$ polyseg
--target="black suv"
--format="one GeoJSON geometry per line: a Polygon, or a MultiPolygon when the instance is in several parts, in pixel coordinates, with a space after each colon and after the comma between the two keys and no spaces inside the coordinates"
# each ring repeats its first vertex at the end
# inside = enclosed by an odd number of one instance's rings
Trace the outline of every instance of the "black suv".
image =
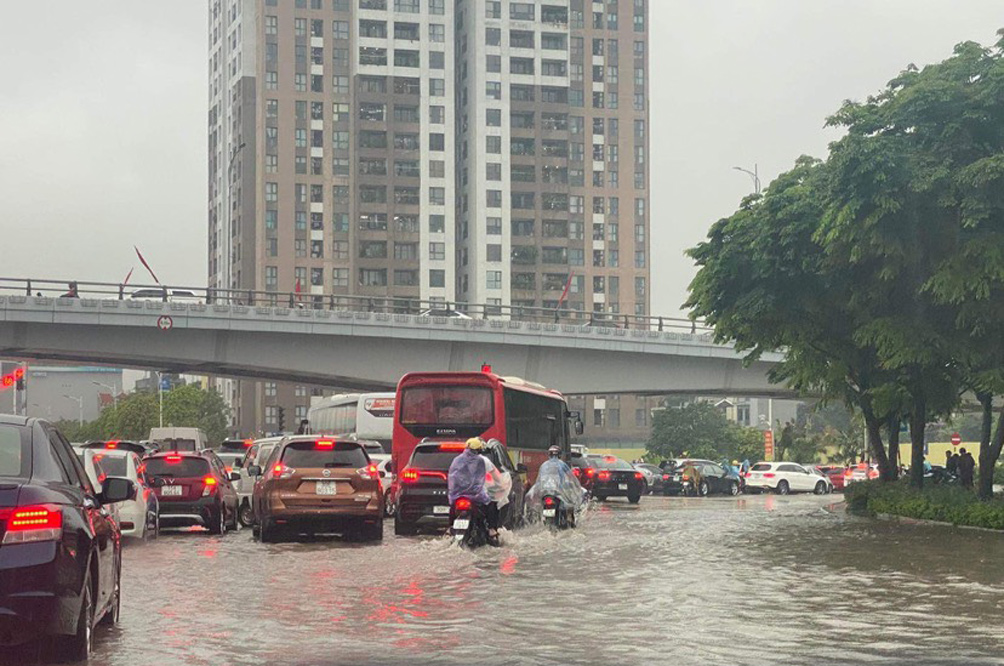
{"type": "Polygon", "coordinates": [[[43,638],[56,649],[60,658],[76,661],[89,657],[93,629],[97,623],[116,624],[120,608],[121,538],[119,527],[103,506],[135,498],[137,489],[131,480],[111,476],[104,480],[102,493],[96,493],[69,442],[49,423],[39,419],[0,415],[0,646],[12,646],[43,638]]]}
{"type": "MultiPolygon", "coordinates": [[[[447,475],[453,459],[466,448],[464,442],[423,440],[415,449],[406,467],[398,475],[399,490],[397,510],[395,514],[395,534],[403,536],[416,534],[422,528],[442,529],[448,527],[450,522],[447,475]]],[[[508,472],[512,479],[512,488],[508,504],[500,510],[502,526],[512,529],[520,525],[524,514],[525,488],[523,480],[524,468],[514,466],[505,447],[496,440],[490,440],[482,452],[500,471],[508,472]]]]}

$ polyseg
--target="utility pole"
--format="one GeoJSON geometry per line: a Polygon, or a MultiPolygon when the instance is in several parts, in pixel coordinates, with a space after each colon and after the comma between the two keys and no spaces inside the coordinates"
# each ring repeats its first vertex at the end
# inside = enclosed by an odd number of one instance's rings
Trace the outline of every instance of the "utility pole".
{"type": "Polygon", "coordinates": [[[76,401],[78,405],[78,423],[81,427],[83,424],[83,397],[73,396],[63,394],[63,397],[72,400],[76,401]]]}

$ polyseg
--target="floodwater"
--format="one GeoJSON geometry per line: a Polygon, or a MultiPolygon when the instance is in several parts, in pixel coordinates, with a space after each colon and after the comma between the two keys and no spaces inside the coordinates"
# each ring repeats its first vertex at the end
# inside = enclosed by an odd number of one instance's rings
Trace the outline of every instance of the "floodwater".
{"type": "Polygon", "coordinates": [[[245,530],[219,538],[196,532],[168,533],[155,543],[126,549],[122,619],[119,628],[98,632],[92,664],[103,666],[414,664],[628,664],[898,663],[945,664],[1004,663],[1004,535],[931,526],[911,526],[847,516],[836,495],[686,499],[645,497],[638,507],[617,499],[594,507],[574,531],[554,535],[538,527],[509,534],[504,548],[463,552],[439,537],[394,538],[390,520],[382,545],[351,544],[332,539],[276,545],[261,545],[245,530]]]}

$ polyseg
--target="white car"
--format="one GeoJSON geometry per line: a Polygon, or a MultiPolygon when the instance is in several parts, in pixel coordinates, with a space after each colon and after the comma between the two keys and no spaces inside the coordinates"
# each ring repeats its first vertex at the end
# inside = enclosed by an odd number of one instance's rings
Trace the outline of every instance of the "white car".
{"type": "Polygon", "coordinates": [[[142,472],[144,466],[136,453],[128,450],[112,449],[85,450],[85,456],[90,453],[94,464],[99,466],[107,476],[127,478],[137,484],[137,493],[135,499],[122,502],[117,505],[122,536],[140,539],[156,538],[159,534],[159,502],[149,486],[142,472]]]}
{"type": "MultiPolygon", "coordinates": [[[[84,468],[93,489],[98,494],[102,492],[103,482],[108,475],[100,461],[106,451],[83,448],[75,451],[84,468]]],[[[120,507],[125,503],[114,503],[104,507],[109,513],[116,523],[121,523],[120,518],[120,507]]]]}
{"type": "Polygon", "coordinates": [[[182,289],[154,288],[143,288],[135,290],[128,295],[131,300],[170,302],[193,303],[202,303],[203,299],[190,290],[182,289]]]}
{"type": "Polygon", "coordinates": [[[793,492],[813,492],[818,495],[832,492],[833,483],[816,469],[789,462],[759,462],[752,466],[745,476],[745,485],[748,490],[772,491],[780,495],[786,495],[793,492]]]}
{"type": "Polygon", "coordinates": [[[249,475],[247,471],[249,467],[257,465],[261,467],[278,444],[282,441],[284,437],[273,437],[256,440],[248,449],[239,465],[234,471],[238,471],[241,478],[233,483],[238,494],[238,516],[241,523],[246,527],[252,525],[253,512],[251,504],[251,498],[254,486],[257,479],[249,475]]]}
{"type": "Polygon", "coordinates": [[[377,464],[378,471],[385,497],[385,514],[392,517],[396,508],[396,498],[392,495],[396,478],[391,462],[391,454],[381,453],[379,454],[369,454],[371,461],[377,464]]]}

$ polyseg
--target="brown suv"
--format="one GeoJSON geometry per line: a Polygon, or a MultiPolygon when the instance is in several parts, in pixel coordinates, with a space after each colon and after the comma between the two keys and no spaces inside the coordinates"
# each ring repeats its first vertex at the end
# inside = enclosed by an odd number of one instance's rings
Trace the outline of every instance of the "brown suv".
{"type": "Polygon", "coordinates": [[[253,465],[247,472],[257,477],[252,496],[252,506],[255,515],[253,529],[263,542],[275,542],[285,536],[331,532],[354,536],[367,541],[381,540],[383,536],[384,497],[376,465],[371,462],[361,443],[316,436],[294,436],[283,440],[269,458],[266,469],[253,465]]]}

